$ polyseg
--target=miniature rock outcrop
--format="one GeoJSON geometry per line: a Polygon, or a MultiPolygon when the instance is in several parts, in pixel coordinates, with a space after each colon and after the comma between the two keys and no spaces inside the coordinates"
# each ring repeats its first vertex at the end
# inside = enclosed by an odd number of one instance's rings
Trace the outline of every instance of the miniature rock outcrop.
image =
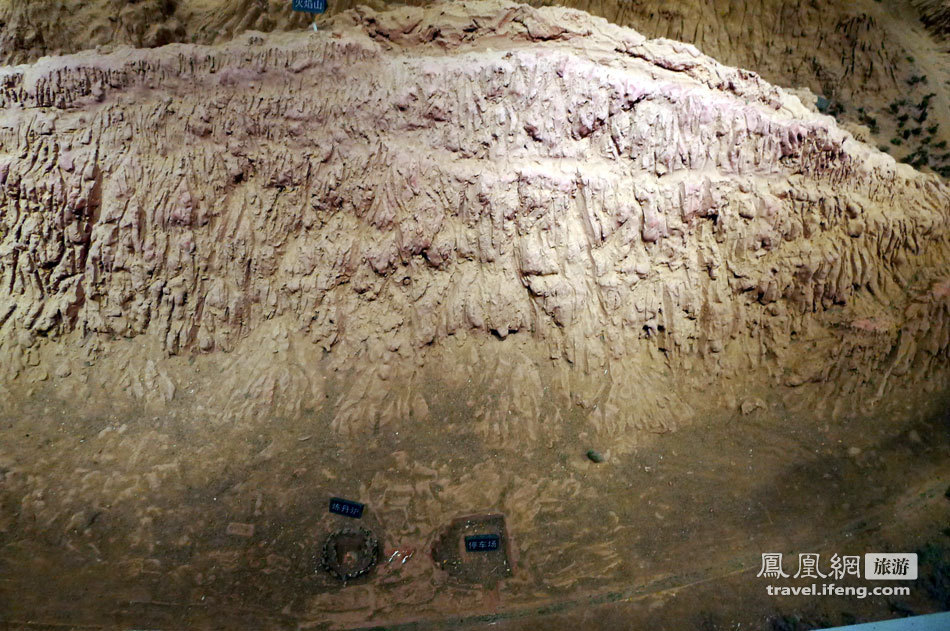
{"type": "Polygon", "coordinates": [[[430,414],[432,375],[458,389],[475,376],[500,398],[473,413],[488,434],[538,437],[553,400],[579,406],[605,434],[668,430],[690,416],[690,406],[665,386],[675,374],[701,388],[754,374],[765,383],[785,387],[828,382],[842,397],[866,387],[883,395],[894,382],[920,380],[945,365],[950,344],[948,253],[950,186],[896,162],[753,73],[724,66],[685,43],[650,39],[579,11],[494,1],[342,12],[318,33],[249,34],[221,46],[178,45],[100,55],[88,52],[0,69],[0,385],[48,381],[83,400],[97,383],[159,405],[189,391],[234,414],[333,407],[334,427],[341,431],[430,414]],[[325,374],[356,374],[330,399],[325,374]],[[217,369],[215,377],[189,374],[188,358],[217,369]]]}

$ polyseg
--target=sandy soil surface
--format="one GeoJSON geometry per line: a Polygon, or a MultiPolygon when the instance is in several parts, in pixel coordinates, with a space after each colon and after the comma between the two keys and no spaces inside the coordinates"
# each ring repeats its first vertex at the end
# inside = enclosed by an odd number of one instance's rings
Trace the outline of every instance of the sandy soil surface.
{"type": "MultiPolygon", "coordinates": [[[[578,422],[552,426],[543,445],[486,446],[458,405],[437,420],[330,442],[329,417],[274,418],[270,427],[251,421],[224,423],[202,415],[186,400],[159,417],[103,407],[100,415],[77,418],[69,404],[40,394],[0,426],[0,503],[0,620],[12,628],[324,628],[453,629],[457,628],[568,629],[582,622],[590,628],[717,629],[803,629],[946,610],[950,603],[950,537],[947,533],[950,431],[945,401],[926,409],[911,404],[913,392],[869,415],[851,412],[834,419],[798,402],[766,398],[766,407],[746,416],[738,412],[712,416],[692,430],[658,436],[619,456],[578,422]],[[766,580],[758,577],[762,552],[783,552],[789,574],[799,553],[821,553],[824,564],[833,556],[885,550],[920,551],[923,565],[910,597],[780,598],[765,594],[766,580]],[[513,575],[493,589],[454,580],[433,562],[431,550],[438,532],[455,517],[481,511],[503,513],[512,539],[513,575]],[[361,524],[376,531],[383,547],[377,572],[343,587],[319,568],[323,539],[334,529],[353,521],[326,512],[328,497],[341,496],[367,503],[361,524]],[[603,451],[606,461],[596,465],[584,455],[589,447],[603,451]]],[[[839,585],[870,585],[850,578],[839,585]]]]}
{"type": "Polygon", "coordinates": [[[913,5],[920,13],[922,21],[940,38],[946,39],[950,34],[950,3],[945,0],[914,0],[913,5]]]}
{"type": "Polygon", "coordinates": [[[439,366],[447,387],[461,389],[475,377],[496,385],[504,399],[473,411],[486,440],[540,440],[546,422],[582,410],[596,431],[630,447],[642,432],[669,431],[703,415],[689,405],[690,389],[729,409],[760,407],[730,379],[754,370],[775,387],[827,382],[844,401],[865,384],[880,398],[899,382],[919,383],[944,365],[950,338],[946,269],[950,187],[895,161],[753,73],[721,65],[688,45],[644,37],[580,12],[488,3],[380,12],[366,8],[336,16],[332,30],[260,37],[214,47],[188,46],[53,58],[5,71],[0,114],[2,228],[0,318],[0,373],[15,393],[52,379],[59,393],[78,402],[95,401],[103,391],[162,407],[187,391],[227,418],[301,413],[303,409],[333,407],[333,430],[346,434],[431,415],[420,367],[439,366]],[[325,400],[326,379],[350,374],[341,399],[325,400]],[[670,389],[682,370],[697,375],[670,389]]]}
{"type": "MultiPolygon", "coordinates": [[[[727,65],[751,69],[776,85],[805,88],[822,97],[822,107],[888,152],[922,169],[950,174],[950,152],[944,142],[950,142],[948,91],[950,84],[950,59],[947,49],[948,10],[946,0],[833,0],[820,2],[776,0],[693,2],[590,0],[530,0],[533,6],[564,6],[584,10],[654,38],[663,37],[690,43],[727,65]],[[926,125],[913,122],[927,109],[926,125]],[[936,100],[922,101],[931,92],[936,100]],[[899,124],[906,114],[908,125],[899,124]]],[[[40,57],[94,48],[106,52],[122,45],[157,47],[172,42],[223,43],[246,31],[290,31],[308,28],[310,15],[292,12],[289,0],[143,0],[138,2],[57,0],[0,0],[0,63],[23,63],[40,57]]],[[[316,19],[321,25],[331,16],[361,4],[380,10],[399,3],[381,1],[329,0],[327,14],[316,19]]],[[[428,5],[431,0],[407,0],[406,5],[428,5]]]]}
{"type": "MultiPolygon", "coordinates": [[[[949,430],[945,395],[950,344],[950,190],[945,180],[901,163],[815,110],[808,93],[784,91],[754,73],[721,64],[688,44],[647,37],[578,11],[493,1],[380,11],[365,7],[327,17],[318,32],[246,33],[231,42],[78,53],[0,69],[0,491],[0,622],[8,626],[177,627],[355,628],[380,623],[440,628],[488,623],[517,626],[550,614],[551,625],[574,626],[586,602],[610,620],[661,611],[666,625],[764,625],[794,615],[837,621],[944,609],[949,430]],[[763,551],[859,554],[878,546],[932,550],[926,576],[908,601],[837,601],[818,607],[764,599],[752,577],[763,551]],[[438,533],[457,516],[500,512],[510,532],[512,577],[488,589],[439,570],[430,552],[438,533]],[[348,519],[325,512],[331,494],[362,501],[383,549],[377,572],[344,586],[319,569],[322,542],[348,519]],[[710,593],[731,588],[736,598],[699,608],[710,593]]],[[[937,94],[896,107],[894,129],[946,102],[937,94]]],[[[885,32],[928,42],[906,14],[885,32]]],[[[936,52],[921,63],[929,75],[943,71],[936,52]]]]}

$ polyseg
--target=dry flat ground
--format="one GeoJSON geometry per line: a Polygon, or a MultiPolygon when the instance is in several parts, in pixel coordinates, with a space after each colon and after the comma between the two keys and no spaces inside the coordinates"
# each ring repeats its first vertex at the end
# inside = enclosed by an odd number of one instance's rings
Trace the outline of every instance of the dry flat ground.
{"type": "Polygon", "coordinates": [[[160,419],[102,408],[102,414],[77,420],[67,405],[38,394],[27,408],[0,423],[0,620],[7,629],[112,628],[359,628],[377,625],[399,629],[496,628],[569,628],[581,622],[592,628],[799,629],[948,609],[948,536],[950,423],[945,402],[920,411],[899,393],[872,417],[850,412],[837,420],[775,400],[749,415],[720,414],[694,430],[657,436],[629,455],[616,456],[569,423],[552,429],[546,446],[487,448],[468,426],[464,407],[446,397],[437,423],[328,443],[317,438],[329,431],[327,418],[277,419],[267,427],[251,422],[222,425],[196,415],[186,399],[160,419]],[[762,552],[784,552],[786,571],[793,574],[798,553],[820,553],[823,557],[879,551],[920,551],[923,569],[908,598],[769,598],[759,572],[762,552]],[[493,589],[455,582],[436,568],[429,551],[438,530],[457,516],[486,511],[504,512],[512,542],[514,576],[493,589]],[[379,533],[383,554],[376,574],[342,587],[318,568],[322,538],[347,519],[326,512],[330,495],[354,498],[368,505],[360,522],[379,533]],[[606,461],[596,465],[584,455],[588,447],[603,451],[606,461]]]}

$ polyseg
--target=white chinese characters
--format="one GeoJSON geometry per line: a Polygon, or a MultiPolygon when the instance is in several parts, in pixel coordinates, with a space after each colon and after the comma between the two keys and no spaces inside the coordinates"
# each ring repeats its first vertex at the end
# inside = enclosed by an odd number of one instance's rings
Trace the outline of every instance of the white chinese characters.
{"type": "Polygon", "coordinates": [[[830,563],[831,571],[830,575],[839,580],[850,575],[860,578],[860,556],[845,556],[841,557],[835,553],[831,558],[830,563]]]}
{"type": "Polygon", "coordinates": [[[762,567],[757,577],[774,578],[786,578],[790,575],[784,573],[782,567],[782,553],[762,553],[762,567]]]}
{"type": "Polygon", "coordinates": [[[821,555],[814,553],[799,554],[799,568],[793,578],[824,578],[827,576],[818,570],[818,563],[821,555]]]}
{"type": "MultiPolygon", "coordinates": [[[[849,576],[861,579],[861,556],[854,556],[833,554],[830,558],[826,571],[822,570],[821,555],[817,553],[799,553],[797,571],[792,575],[785,572],[783,566],[783,554],[774,552],[762,553],[762,565],[757,577],[771,578],[775,579],[784,578],[802,579],[806,578],[819,579],[833,578],[837,581],[849,576]]],[[[864,555],[864,578],[868,580],[915,580],[917,576],[917,555],[913,553],[869,553],[864,555]]]]}

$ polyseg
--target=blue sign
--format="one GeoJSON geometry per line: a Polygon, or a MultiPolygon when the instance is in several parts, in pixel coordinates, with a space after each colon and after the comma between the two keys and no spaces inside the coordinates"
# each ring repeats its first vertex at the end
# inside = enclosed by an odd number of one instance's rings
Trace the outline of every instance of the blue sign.
{"type": "Polygon", "coordinates": [[[486,534],[484,535],[465,536],[465,544],[466,550],[470,552],[479,551],[487,551],[498,550],[500,545],[500,537],[496,534],[486,534]]]}
{"type": "Polygon", "coordinates": [[[293,10],[296,11],[314,13],[324,13],[327,8],[327,0],[293,0],[293,10]]]}
{"type": "Polygon", "coordinates": [[[330,498],[329,511],[337,514],[358,519],[362,516],[364,505],[360,503],[336,497],[330,498]]]}
{"type": "Polygon", "coordinates": [[[950,612],[888,620],[828,629],[824,631],[944,631],[950,628],[950,612]]]}

